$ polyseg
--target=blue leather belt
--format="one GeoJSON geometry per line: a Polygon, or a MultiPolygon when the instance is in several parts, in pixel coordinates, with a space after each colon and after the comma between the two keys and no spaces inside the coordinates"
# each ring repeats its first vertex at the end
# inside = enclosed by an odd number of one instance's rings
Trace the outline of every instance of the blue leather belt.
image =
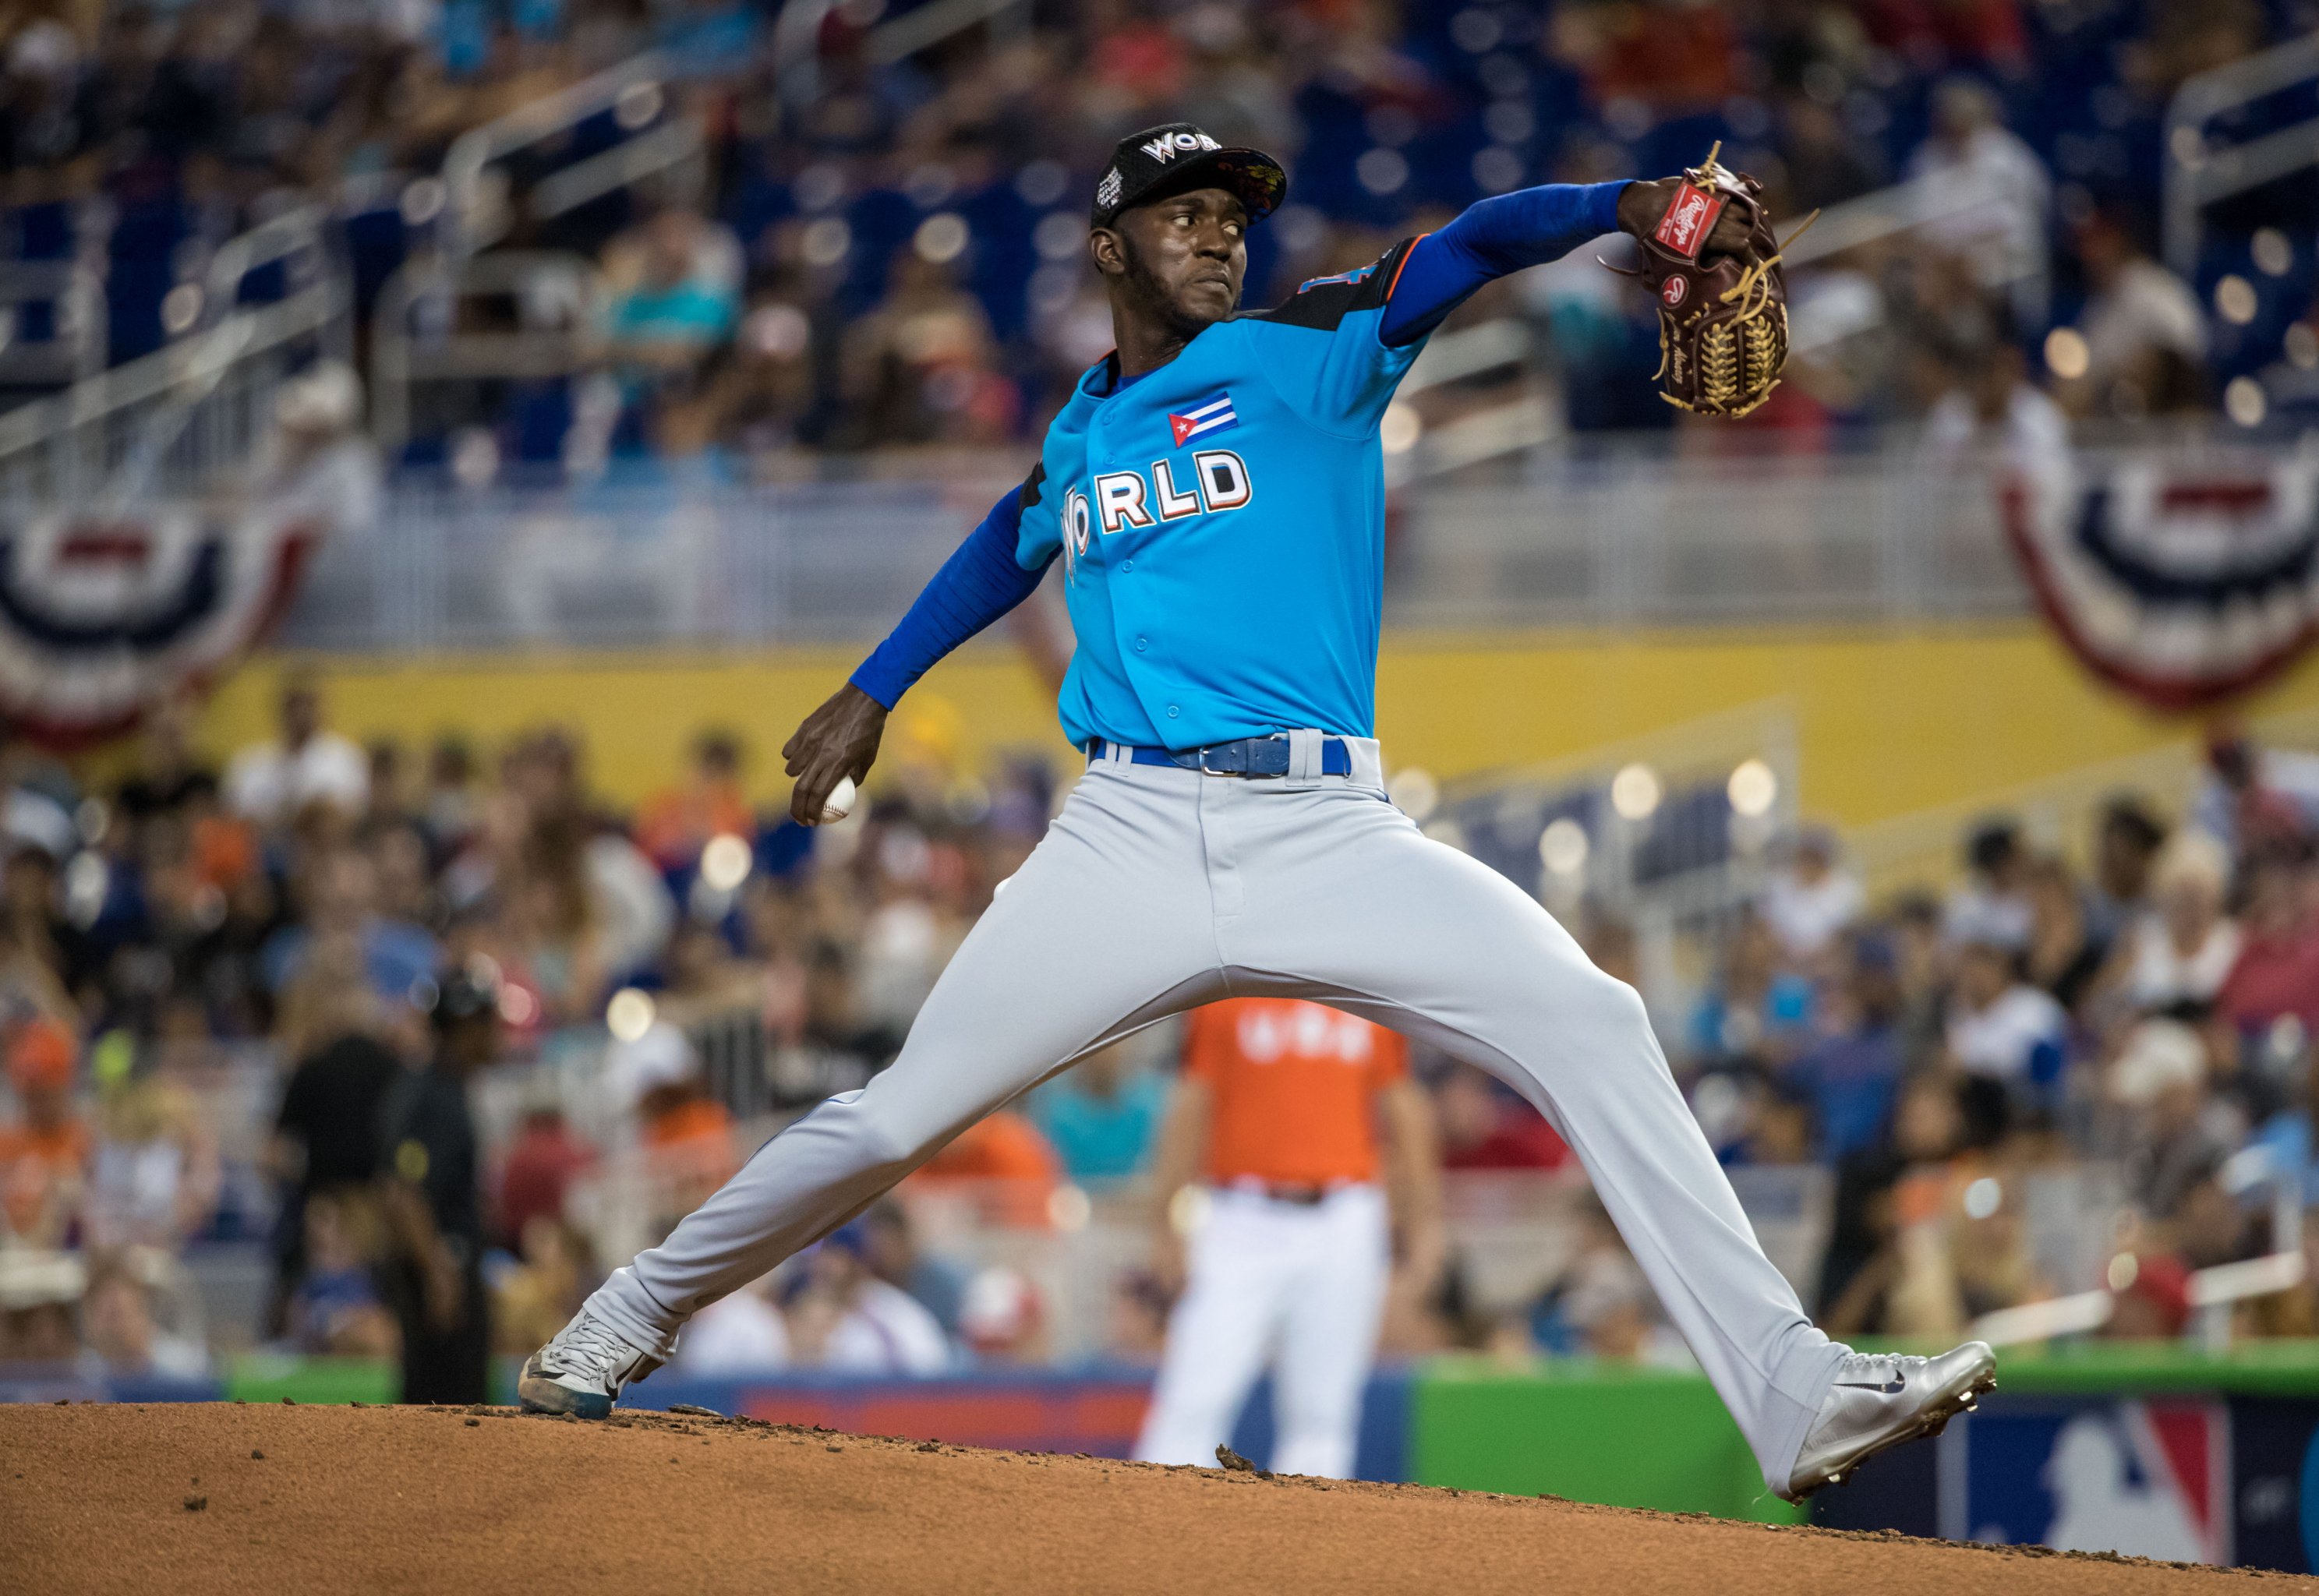
{"type": "MultiPolygon", "coordinates": [[[[1285,778],[1290,773],[1290,743],[1286,734],[1230,741],[1180,752],[1141,745],[1126,750],[1130,762],[1144,765],[1172,766],[1213,775],[1250,779],[1285,778]]],[[[1349,776],[1353,770],[1350,751],[1343,737],[1327,736],[1322,741],[1322,775],[1349,776]]],[[[1103,759],[1113,746],[1099,738],[1091,740],[1087,749],[1090,761],[1103,759]]]]}

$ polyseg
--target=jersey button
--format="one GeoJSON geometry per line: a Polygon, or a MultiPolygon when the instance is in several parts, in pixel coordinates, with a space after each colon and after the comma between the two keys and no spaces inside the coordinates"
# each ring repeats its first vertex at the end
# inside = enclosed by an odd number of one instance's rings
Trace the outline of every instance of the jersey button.
{"type": "Polygon", "coordinates": [[[1167,711],[1169,717],[1172,719],[1179,717],[1179,709],[1178,706],[1169,705],[1167,711]]]}
{"type": "Polygon", "coordinates": [[[1123,562],[1121,567],[1123,573],[1132,572],[1134,568],[1134,563],[1132,559],[1129,559],[1123,562]]]}
{"type": "Polygon", "coordinates": [[[1148,647],[1148,639],[1139,636],[1136,640],[1134,645],[1136,651],[1140,653],[1147,651],[1148,647]]]}

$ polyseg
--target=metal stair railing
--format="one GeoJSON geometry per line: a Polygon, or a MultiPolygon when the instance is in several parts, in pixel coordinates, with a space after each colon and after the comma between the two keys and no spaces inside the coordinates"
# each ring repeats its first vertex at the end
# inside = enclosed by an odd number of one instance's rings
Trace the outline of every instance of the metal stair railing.
{"type": "Polygon", "coordinates": [[[54,306],[55,335],[47,340],[25,341],[16,336],[19,329],[13,319],[0,345],[0,383],[62,386],[94,376],[104,370],[108,347],[108,304],[102,275],[80,259],[0,261],[0,305],[12,319],[23,305],[47,302],[54,306]]]}
{"type": "Polygon", "coordinates": [[[2163,251],[2167,266],[2188,282],[2195,278],[2207,206],[2311,165],[2319,165],[2319,116],[2237,145],[2219,148],[2209,145],[2205,125],[2218,115],[2319,77],[2319,31],[2250,57],[2186,78],[2170,104],[2165,122],[2162,177],[2163,251]]]}
{"type": "MultiPolygon", "coordinates": [[[[609,111],[634,136],[537,179],[520,202],[532,219],[546,221],[623,189],[678,174],[697,188],[705,176],[706,140],[699,118],[681,113],[650,128],[667,108],[668,85],[685,70],[668,52],[651,50],[460,135],[447,153],[440,176],[447,206],[440,252],[407,260],[383,287],[374,317],[374,408],[379,436],[391,450],[409,437],[411,384],[427,380],[564,374],[585,368],[585,330],[418,337],[410,326],[414,309],[430,294],[450,302],[473,292],[506,293],[523,288],[519,269],[481,264],[508,231],[516,199],[506,191],[505,162],[609,111]]],[[[898,61],[979,23],[1028,12],[1027,0],[935,0],[871,31],[865,48],[880,63],[898,61]]],[[[812,93],[812,50],[829,6],[825,0],[791,0],[774,22],[775,93],[794,104],[812,93]]],[[[528,266],[582,271],[592,298],[593,267],[573,257],[527,251],[528,266]]]]}
{"type": "MultiPolygon", "coordinates": [[[[872,29],[862,46],[871,61],[889,66],[986,22],[999,23],[1019,32],[1026,31],[1032,12],[1031,0],[934,0],[872,29]]],[[[781,97],[793,104],[803,104],[819,91],[818,50],[822,27],[836,6],[835,0],[788,0],[774,22],[771,41],[775,84],[781,97]]]]}
{"type": "Polygon", "coordinates": [[[1943,177],[1918,176],[1824,208],[1810,230],[1782,250],[1786,263],[1791,268],[1809,266],[1862,246],[1923,228],[1950,221],[1990,204],[1997,196],[1986,186],[1943,177]]]}
{"type": "MultiPolygon", "coordinates": [[[[121,460],[109,473],[102,492],[104,501],[119,506],[148,495],[173,451],[199,462],[197,474],[217,469],[248,453],[262,422],[245,411],[237,430],[234,406],[206,403],[238,371],[258,329],[257,319],[239,311],[239,294],[248,275],[269,266],[307,258],[313,284],[324,291],[311,307],[329,311],[335,297],[325,230],[331,215],[328,207],[311,202],[291,209],[230,239],[216,251],[205,274],[197,323],[204,329],[170,391],[144,416],[121,460]]],[[[313,327],[323,354],[344,360],[351,357],[351,329],[345,315],[327,314],[313,327]]]]}
{"type": "Polygon", "coordinates": [[[242,307],[237,302],[241,282],[252,270],[324,245],[324,210],[308,205],[256,228],[220,247],[204,278],[202,316],[190,334],[136,361],[86,377],[63,392],[0,416],[0,498],[14,502],[82,503],[200,489],[246,460],[271,423],[271,395],[280,381],[312,353],[343,355],[349,344],[350,292],[341,269],[324,254],[310,279],[274,302],[242,307]]]}
{"type": "MultiPolygon", "coordinates": [[[[2202,1267],[2188,1274],[2186,1294],[2192,1314],[2185,1337],[2210,1356],[2227,1354],[2233,1339],[2235,1311],[2239,1303],[2293,1290],[2303,1283],[2309,1270],[2303,1240],[2302,1171],[2277,1165],[2269,1148],[2252,1145],[2226,1159],[2216,1177],[2226,1192],[2241,1201],[2258,1186],[2270,1188],[2270,1251],[2252,1258],[2202,1267]]],[[[1996,1348],[2095,1332],[2108,1322],[2115,1311],[2117,1292],[2131,1285],[2131,1276],[2122,1271],[2112,1276],[2112,1287],[2100,1287],[1988,1312],[1967,1326],[1967,1334],[1996,1348]]],[[[2120,1254],[2110,1267],[2135,1264],[2131,1254],[2120,1254]]]]}
{"type": "MultiPolygon", "coordinates": [[[[668,82],[679,73],[676,63],[663,51],[648,50],[582,81],[526,104],[461,135],[448,149],[440,175],[447,204],[445,252],[456,257],[475,255],[505,235],[509,197],[492,177],[495,168],[515,154],[543,143],[605,112],[616,113],[625,127],[640,131],[664,110],[668,82]]],[[[542,179],[530,194],[532,214],[543,219],[702,158],[703,137],[698,120],[679,115],[661,129],[644,133],[542,179]]]]}
{"type": "Polygon", "coordinates": [[[372,401],[374,433],[391,454],[410,437],[412,386],[423,381],[565,375],[586,368],[587,327],[487,334],[413,331],[414,312],[429,298],[439,302],[438,326],[453,328],[457,300],[471,293],[522,293],[546,275],[574,278],[583,311],[595,303],[596,267],[578,256],[558,251],[492,251],[507,234],[516,198],[508,192],[503,163],[609,111],[633,136],[539,177],[519,201],[531,218],[546,221],[609,194],[674,174],[692,189],[705,177],[705,134],[698,118],[680,113],[651,127],[667,108],[668,85],[681,68],[667,52],[650,50],[469,131],[452,143],[439,174],[446,207],[438,249],[411,256],[383,284],[373,315],[372,401]]]}
{"type": "Polygon", "coordinates": [[[271,265],[310,256],[318,275],[330,270],[327,230],[332,215],[329,206],[311,201],[284,212],[228,240],[214,252],[203,278],[203,325],[215,325],[236,308],[242,284],[248,275],[271,265]]]}
{"type": "Polygon", "coordinates": [[[420,383],[448,380],[566,376],[586,370],[593,356],[592,314],[601,291],[594,264],[572,252],[509,250],[464,257],[434,257],[405,263],[383,285],[373,321],[372,378],[373,434],[391,456],[411,436],[413,390],[420,383]],[[411,330],[412,311],[425,299],[440,296],[455,317],[456,301],[468,294],[515,295],[559,279],[569,284],[574,315],[572,326],[420,338],[411,330]]]}

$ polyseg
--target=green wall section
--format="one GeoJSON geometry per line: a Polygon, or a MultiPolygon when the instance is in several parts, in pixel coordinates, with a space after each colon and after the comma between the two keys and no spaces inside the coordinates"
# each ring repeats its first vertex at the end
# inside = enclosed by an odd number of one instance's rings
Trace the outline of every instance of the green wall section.
{"type": "Polygon", "coordinates": [[[1410,1478],[1422,1483],[1529,1495],[1548,1494],[1583,1501],[1782,1523],[1801,1521],[1802,1513],[1768,1493],[1748,1447],[1704,1376],[1568,1359],[1521,1372],[1464,1359],[1444,1359],[1422,1369],[1411,1390],[1410,1478]]]}
{"type": "Polygon", "coordinates": [[[355,1357],[291,1357],[257,1351],[232,1358],[227,1368],[223,1392],[228,1400],[270,1402],[286,1400],[308,1404],[360,1402],[384,1405],[399,1401],[400,1371],[393,1362],[355,1357]]]}
{"type": "Polygon", "coordinates": [[[1999,1390],[2009,1394],[2063,1395],[2138,1394],[2195,1393],[2299,1398],[2319,1398],[2319,1339],[2244,1340],[2219,1356],[2174,1342],[2094,1341],[2044,1348],[2004,1349],[1999,1355],[1999,1390]]]}
{"type": "MultiPolygon", "coordinates": [[[[1518,1369],[1453,1357],[1419,1369],[1410,1389],[1409,1478],[1423,1483],[1773,1522],[1800,1522],[1805,1515],[1767,1493],[1746,1443],[1703,1375],[1568,1359],[1518,1369]]],[[[2087,1396],[2201,1393],[2319,1399],[2319,1340],[2247,1341],[2219,1356],[2170,1342],[2103,1342],[2003,1351],[1999,1361],[1999,1391],[2006,1394],[2087,1396]]]]}

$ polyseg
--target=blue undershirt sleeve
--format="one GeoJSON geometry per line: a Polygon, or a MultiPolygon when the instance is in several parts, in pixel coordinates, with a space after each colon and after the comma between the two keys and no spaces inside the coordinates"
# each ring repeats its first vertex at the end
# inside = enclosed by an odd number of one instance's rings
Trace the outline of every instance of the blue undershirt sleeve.
{"type": "Polygon", "coordinates": [[[1466,298],[1491,280],[1526,267],[1556,260],[1589,239],[1617,230],[1617,202],[1628,183],[1621,181],[1591,185],[1546,185],[1479,201],[1439,231],[1421,237],[1412,247],[1385,308],[1378,336],[1388,347],[1404,346],[1430,333],[1466,298]]]}
{"type": "Polygon", "coordinates": [[[1051,550],[1033,569],[1025,569],[1015,558],[1024,491],[1019,486],[1004,495],[938,572],[891,633],[851,676],[851,683],[890,710],[919,677],[948,654],[1023,602],[1037,588],[1054,555],[1051,550]]]}

